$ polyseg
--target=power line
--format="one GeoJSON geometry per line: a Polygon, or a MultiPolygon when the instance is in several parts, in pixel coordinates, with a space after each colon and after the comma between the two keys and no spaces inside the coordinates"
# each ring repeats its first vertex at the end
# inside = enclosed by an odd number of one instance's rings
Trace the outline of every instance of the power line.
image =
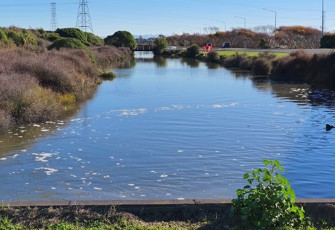
{"type": "Polygon", "coordinates": [[[89,11],[88,1],[86,0],[80,0],[79,5],[77,17],[77,21],[76,26],[77,28],[81,29],[86,32],[89,30],[93,33],[93,28],[89,11]]]}

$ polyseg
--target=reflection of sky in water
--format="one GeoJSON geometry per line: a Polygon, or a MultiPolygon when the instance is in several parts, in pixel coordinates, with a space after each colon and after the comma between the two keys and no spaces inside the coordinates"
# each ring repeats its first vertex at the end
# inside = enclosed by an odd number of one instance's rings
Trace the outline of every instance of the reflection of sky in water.
{"type": "Polygon", "coordinates": [[[0,137],[0,179],[2,183],[0,194],[1,200],[27,200],[142,199],[158,199],[229,198],[234,196],[234,191],[244,185],[242,178],[244,173],[255,167],[259,167],[263,159],[279,159],[286,169],[285,174],[291,182],[299,197],[331,197],[335,186],[332,178],[335,172],[333,151],[335,138],[333,134],[324,130],[325,123],[332,123],[334,111],[328,107],[309,105],[309,89],[302,85],[288,85],[251,82],[248,78],[234,77],[229,71],[222,69],[208,69],[203,63],[197,68],[192,68],[175,60],[167,60],[166,69],[149,62],[139,62],[134,69],[120,69],[115,71],[120,77],[111,82],[105,82],[99,89],[95,98],[83,106],[79,114],[67,120],[21,127],[0,137]]]}

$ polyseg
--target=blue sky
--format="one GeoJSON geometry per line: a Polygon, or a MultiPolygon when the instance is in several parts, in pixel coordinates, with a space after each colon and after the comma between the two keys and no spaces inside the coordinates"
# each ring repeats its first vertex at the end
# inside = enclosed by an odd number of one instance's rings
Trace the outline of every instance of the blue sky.
{"type": "MultiPolygon", "coordinates": [[[[106,36],[112,34],[118,30],[127,30],[136,35],[151,34],[160,34],[169,35],[175,33],[179,34],[184,33],[204,33],[203,27],[218,27],[222,30],[240,27],[244,27],[244,18],[246,18],[246,26],[250,28],[263,25],[274,25],[275,16],[274,12],[263,10],[263,8],[269,9],[277,12],[277,26],[288,25],[298,25],[309,26],[320,29],[321,23],[322,0],[121,0],[88,0],[94,33],[102,36],[106,36]]],[[[74,27],[76,22],[79,0],[0,0],[0,26],[7,27],[12,25],[27,28],[39,28],[50,29],[51,14],[50,5],[51,2],[56,2],[57,6],[57,23],[58,27],[74,27]]],[[[324,0],[325,8],[325,28],[327,32],[335,32],[335,0],[324,0]]]]}

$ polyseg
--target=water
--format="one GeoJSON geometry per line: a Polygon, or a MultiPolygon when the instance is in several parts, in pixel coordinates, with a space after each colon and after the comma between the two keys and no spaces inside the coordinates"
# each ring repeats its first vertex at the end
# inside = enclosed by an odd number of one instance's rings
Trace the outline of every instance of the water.
{"type": "Polygon", "coordinates": [[[249,75],[220,68],[216,66],[176,59],[153,59],[149,54],[137,53],[137,66],[114,70],[118,77],[114,81],[103,83],[93,99],[84,104],[75,116],[62,120],[19,127],[0,136],[0,199],[4,201],[69,200],[113,200],[117,199],[136,200],[159,199],[214,199],[231,198],[235,196],[235,190],[244,186],[243,174],[251,169],[262,166],[262,159],[279,159],[285,168],[285,176],[289,179],[299,198],[334,198],[335,180],[335,135],[333,131],[328,132],[324,129],[326,123],[334,124],[334,92],[327,90],[314,90],[305,85],[272,84],[266,81],[254,81],[249,75]]]}

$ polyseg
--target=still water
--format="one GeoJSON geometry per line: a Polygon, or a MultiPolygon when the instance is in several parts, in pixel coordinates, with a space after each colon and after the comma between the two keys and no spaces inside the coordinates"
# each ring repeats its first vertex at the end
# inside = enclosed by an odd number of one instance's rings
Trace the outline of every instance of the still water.
{"type": "Polygon", "coordinates": [[[105,200],[124,199],[128,200],[165,199],[217,199],[234,197],[236,190],[244,185],[243,174],[251,169],[262,166],[262,159],[278,159],[285,168],[285,176],[289,179],[299,198],[335,198],[335,131],[325,131],[326,123],[335,124],[334,91],[310,89],[307,85],[272,84],[268,81],[253,80],[251,76],[210,65],[177,59],[153,59],[152,55],[145,53],[136,53],[136,66],[119,68],[114,70],[118,77],[114,81],[102,83],[93,99],[84,104],[76,115],[66,119],[19,127],[0,136],[0,200],[8,201],[63,200],[105,200]]]}

